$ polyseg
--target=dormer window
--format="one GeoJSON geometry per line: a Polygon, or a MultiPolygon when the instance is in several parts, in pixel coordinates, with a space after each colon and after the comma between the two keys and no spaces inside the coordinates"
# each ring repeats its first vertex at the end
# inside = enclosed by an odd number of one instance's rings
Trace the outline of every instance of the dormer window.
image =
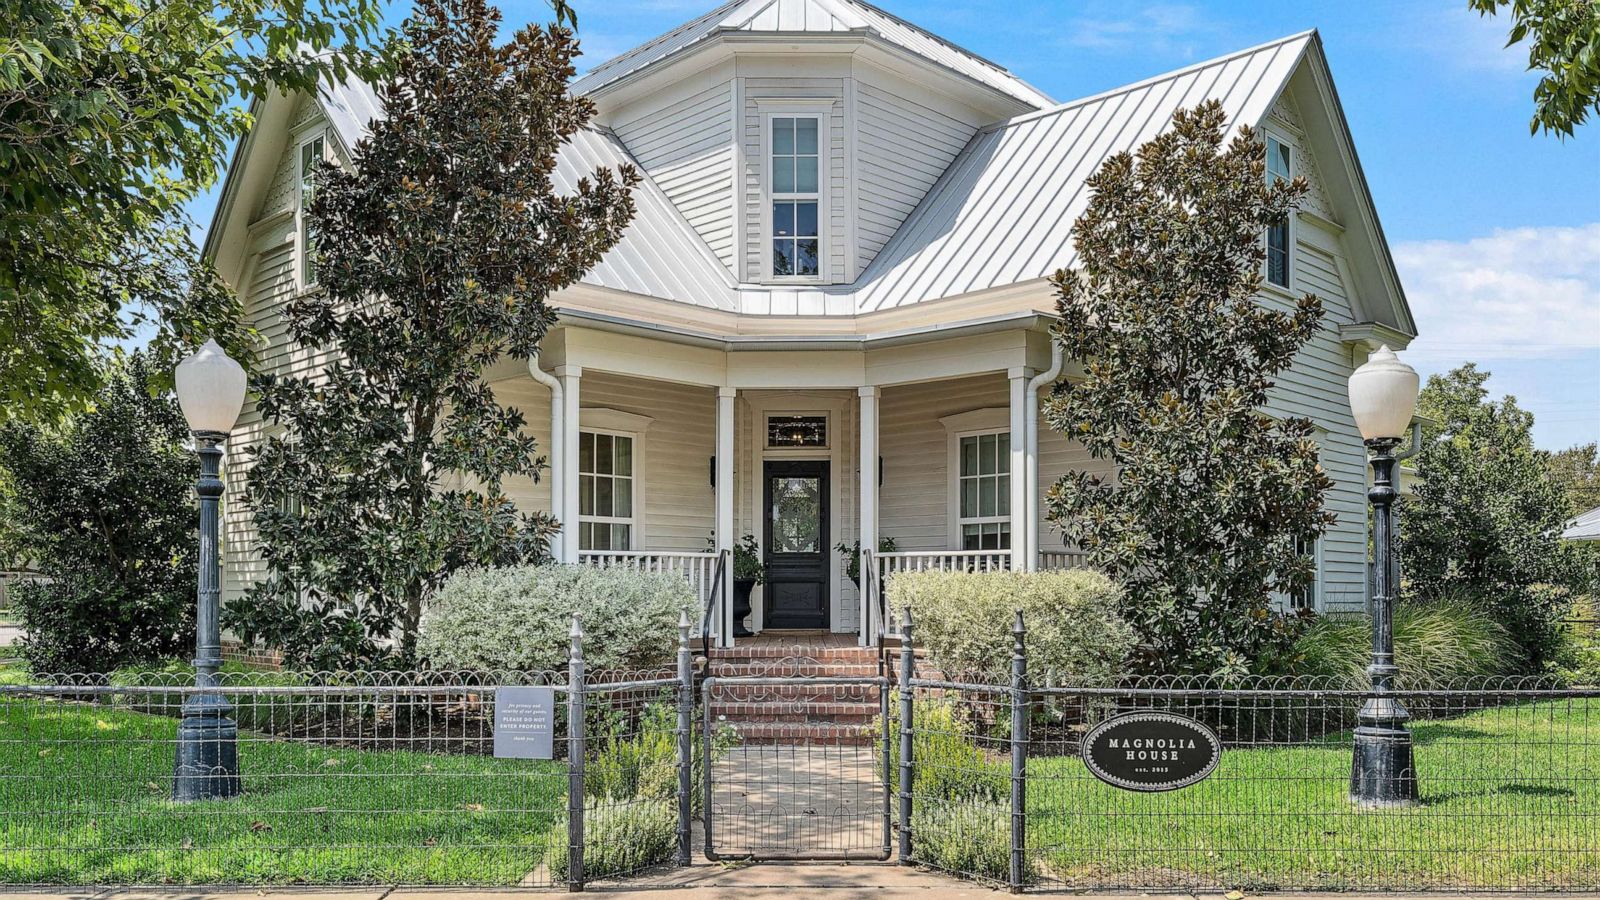
{"type": "MultiPolygon", "coordinates": [[[[1290,287],[1290,219],[1286,216],[1268,227],[1266,233],[1266,280],[1271,284],[1285,288],[1290,287]]],[[[1269,185],[1292,180],[1292,151],[1291,146],[1269,133],[1266,137],[1266,158],[1267,180],[1269,185]]]]}
{"type": "Polygon", "coordinates": [[[767,273],[772,280],[815,280],[820,278],[822,265],[821,228],[823,188],[819,149],[824,143],[824,118],[817,114],[805,115],[784,113],[768,116],[768,165],[769,231],[767,273]]]}
{"type": "Polygon", "coordinates": [[[315,258],[316,234],[309,218],[309,209],[315,193],[316,167],[324,161],[326,152],[324,136],[319,134],[302,142],[298,149],[298,187],[296,209],[296,231],[298,247],[300,283],[302,288],[308,288],[317,284],[318,280],[315,258]]]}

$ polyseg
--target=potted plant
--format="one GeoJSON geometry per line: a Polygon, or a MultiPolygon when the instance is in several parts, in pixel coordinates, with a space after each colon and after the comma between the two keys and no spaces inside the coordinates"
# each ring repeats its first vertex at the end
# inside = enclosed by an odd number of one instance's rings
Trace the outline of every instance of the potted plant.
{"type": "MultiPolygon", "coordinates": [[[[859,538],[848,545],[841,541],[834,549],[845,557],[845,573],[858,589],[860,588],[860,573],[861,547],[859,538]]],[[[892,537],[880,537],[877,552],[881,553],[892,552],[896,550],[896,543],[892,537]]]]}
{"type": "MultiPolygon", "coordinates": [[[[735,637],[748,637],[753,635],[745,626],[745,620],[753,611],[751,595],[755,586],[764,583],[766,571],[759,546],[753,534],[746,534],[733,546],[733,569],[732,574],[734,590],[733,613],[735,637]]],[[[708,540],[708,546],[715,550],[715,536],[708,540]]]]}

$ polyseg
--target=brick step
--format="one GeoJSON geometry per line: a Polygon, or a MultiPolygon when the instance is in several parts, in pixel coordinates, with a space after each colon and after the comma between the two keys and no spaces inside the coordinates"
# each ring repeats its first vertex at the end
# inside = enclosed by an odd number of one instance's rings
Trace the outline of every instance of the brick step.
{"type": "Polygon", "coordinates": [[[743,744],[801,744],[847,746],[860,746],[874,743],[875,734],[871,724],[843,724],[835,725],[812,723],[807,724],[787,723],[734,723],[728,723],[743,744]]]}
{"type": "Polygon", "coordinates": [[[718,678],[739,677],[828,677],[871,678],[879,676],[879,668],[876,663],[826,662],[811,664],[785,664],[778,660],[746,662],[730,662],[714,658],[711,668],[711,675],[718,678]]]}
{"type": "Polygon", "coordinates": [[[713,703],[732,702],[855,702],[876,705],[878,689],[867,685],[808,685],[803,683],[766,685],[749,685],[734,683],[723,683],[714,690],[713,703]]]}
{"type": "Polygon", "coordinates": [[[721,718],[731,722],[790,722],[836,724],[868,724],[881,712],[877,702],[837,702],[785,701],[730,702],[715,702],[710,705],[713,718],[721,718]]]}
{"type": "Polygon", "coordinates": [[[821,661],[875,662],[879,654],[877,648],[844,646],[766,645],[743,646],[737,645],[733,648],[714,651],[714,658],[721,660],[726,659],[744,661],[759,659],[805,658],[821,661]]]}

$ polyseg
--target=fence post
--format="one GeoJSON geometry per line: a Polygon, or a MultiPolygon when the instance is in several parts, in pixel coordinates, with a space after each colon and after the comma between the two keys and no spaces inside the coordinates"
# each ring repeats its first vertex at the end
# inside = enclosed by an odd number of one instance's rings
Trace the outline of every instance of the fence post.
{"type": "Polygon", "coordinates": [[[692,655],[690,649],[690,623],[686,609],[680,613],[677,659],[678,691],[677,747],[678,785],[677,797],[678,809],[677,864],[684,867],[690,864],[692,802],[693,778],[692,718],[695,705],[692,655]]]}
{"type": "Polygon", "coordinates": [[[1011,751],[1011,813],[1009,886],[1012,893],[1019,893],[1023,891],[1026,865],[1026,765],[1029,737],[1029,697],[1027,683],[1027,664],[1025,646],[1025,629],[1022,611],[1018,609],[1014,620],[1011,689],[1012,744],[1011,751]]]}
{"type": "Polygon", "coordinates": [[[584,888],[584,838],[586,731],[585,692],[585,668],[583,654],[583,631],[579,617],[574,615],[570,631],[570,648],[568,682],[568,758],[569,780],[568,811],[568,852],[567,881],[570,892],[581,892],[584,888]]]}
{"type": "Polygon", "coordinates": [[[902,865],[910,865],[913,851],[912,820],[912,792],[914,775],[913,760],[913,741],[914,711],[912,681],[915,674],[912,616],[909,607],[905,607],[901,632],[901,662],[898,683],[900,712],[899,783],[899,856],[902,865]]]}

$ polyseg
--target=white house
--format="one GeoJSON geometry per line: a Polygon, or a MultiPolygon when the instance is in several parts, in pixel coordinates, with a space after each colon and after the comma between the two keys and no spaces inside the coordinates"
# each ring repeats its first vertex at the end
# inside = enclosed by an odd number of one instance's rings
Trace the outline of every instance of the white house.
{"type": "MultiPolygon", "coordinates": [[[[1235,125],[1257,125],[1269,145],[1270,177],[1305,175],[1312,187],[1304,209],[1271,236],[1264,304],[1286,304],[1306,290],[1324,299],[1327,324],[1281,381],[1269,412],[1309,416],[1318,424],[1337,522],[1318,547],[1314,595],[1294,600],[1321,609],[1360,607],[1366,595],[1365,455],[1346,403],[1346,377],[1380,341],[1400,348],[1416,334],[1315,32],[1302,33],[1088,98],[1059,103],[994,64],[859,0],[735,0],[597,67],[572,85],[598,105],[596,124],[565,148],[559,171],[569,185],[595,166],[634,162],[644,174],[636,219],[621,243],[583,281],[555,297],[561,317],[536,360],[506,359],[492,374],[500,398],[524,411],[554,466],[546,479],[511,486],[520,505],[551,510],[567,527],[556,551],[563,560],[684,570],[708,594],[719,554],[747,532],[758,539],[773,575],[757,596],[750,627],[825,629],[872,638],[879,603],[846,578],[836,544],[892,538],[897,549],[869,562],[883,571],[930,565],[1056,567],[1076,561],[1041,513],[1047,485],[1069,470],[1100,465],[1077,444],[1038,426],[1038,391],[1077,367],[1053,354],[1047,330],[1055,302],[1046,277],[1074,261],[1069,229],[1087,202],[1084,181],[1109,154],[1137,146],[1168,126],[1174,110],[1217,97],[1235,125]]],[[[266,96],[233,162],[206,247],[269,341],[262,363],[276,372],[302,372],[322,362],[287,345],[280,310],[295,293],[317,289],[303,252],[303,172],[319,157],[344,161],[380,107],[368,86],[351,83],[313,95],[266,96]]],[[[232,443],[226,595],[262,574],[241,492],[242,448],[268,429],[249,402],[232,443]]],[[[733,639],[726,595],[709,604],[721,640],[733,639]]]]}

